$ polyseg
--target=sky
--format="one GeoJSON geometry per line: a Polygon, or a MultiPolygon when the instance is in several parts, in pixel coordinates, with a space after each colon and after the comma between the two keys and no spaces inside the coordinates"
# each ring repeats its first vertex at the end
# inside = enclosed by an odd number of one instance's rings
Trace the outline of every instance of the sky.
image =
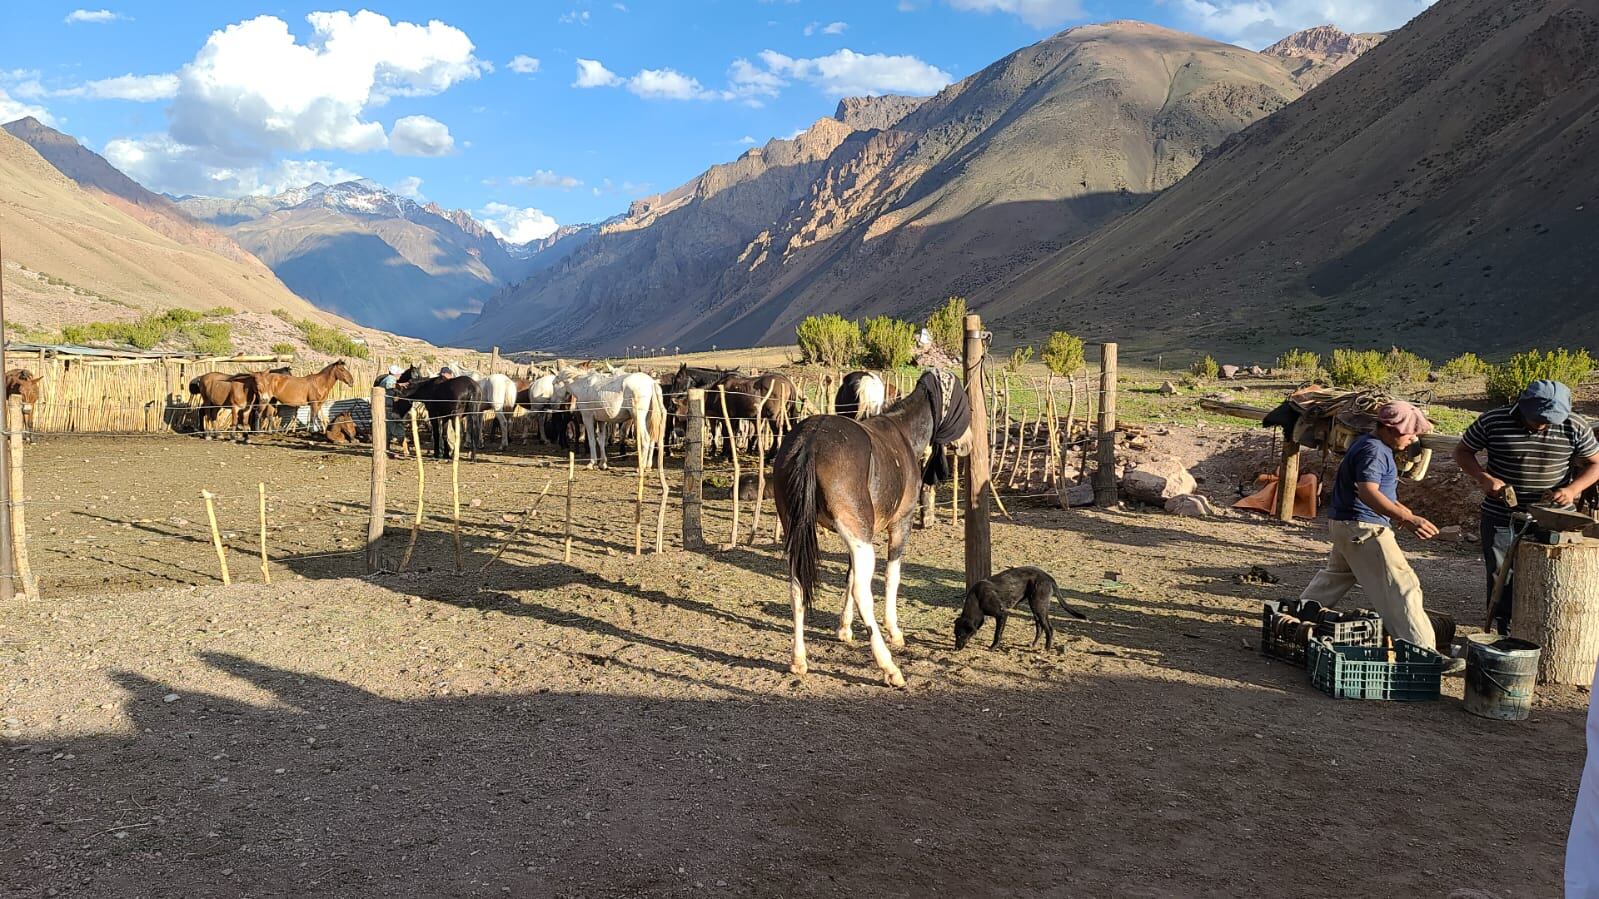
{"type": "Polygon", "coordinates": [[[518,242],[545,236],[558,225],[598,221],[623,211],[631,199],[670,189],[766,140],[791,136],[832,111],[841,96],[894,93],[929,95],[1018,49],[1075,24],[1135,18],[1258,49],[1295,30],[1328,22],[1351,32],[1395,29],[1433,0],[584,0],[448,3],[403,1],[345,8],[335,4],[130,2],[90,6],[37,1],[9,4],[0,43],[0,122],[31,114],[67,132],[154,191],[217,196],[271,194],[293,186],[366,177],[407,196],[468,210],[502,236],[518,242]]]}

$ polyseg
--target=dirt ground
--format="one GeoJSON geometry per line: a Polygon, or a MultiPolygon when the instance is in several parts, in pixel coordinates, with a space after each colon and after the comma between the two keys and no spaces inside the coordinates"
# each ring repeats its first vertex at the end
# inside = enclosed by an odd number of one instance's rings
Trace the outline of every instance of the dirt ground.
{"type": "MultiPolygon", "coordinates": [[[[833,638],[845,565],[827,540],[826,588],[809,623],[810,675],[792,676],[782,554],[768,543],[701,555],[677,549],[676,472],[664,554],[634,559],[631,473],[578,471],[572,565],[561,563],[564,459],[520,448],[461,466],[465,575],[453,574],[446,465],[426,465],[428,514],[411,574],[362,577],[370,455],[287,439],[250,446],[188,438],[43,438],[27,453],[30,544],[45,596],[0,612],[1,887],[18,896],[682,896],[1349,895],[1555,896],[1583,750],[1584,690],[1540,687],[1531,721],[1493,723],[1462,712],[1460,679],[1447,680],[1441,703],[1339,703],[1310,689],[1302,672],[1257,654],[1259,601],[1296,594],[1320,563],[1321,530],[1230,515],[1202,522],[1145,511],[1062,510],[1020,501],[994,525],[995,569],[1030,563],[1052,570],[1087,623],[1055,614],[1059,652],[1028,649],[1029,624],[1015,619],[1001,651],[989,651],[987,629],[962,653],[951,648],[961,583],[961,532],[948,518],[912,536],[902,606],[906,691],[880,686],[866,649],[833,638]],[[235,585],[221,588],[198,491],[216,491],[235,585]],[[255,484],[267,483],[272,586],[258,585],[255,484]],[[532,526],[485,575],[479,570],[546,482],[553,486],[532,526]],[[1279,587],[1238,583],[1234,577],[1258,563],[1283,578],[1279,587]]],[[[1411,545],[1431,604],[1468,621],[1480,604],[1480,562],[1457,544],[1411,545]]],[[[390,461],[388,564],[402,552],[416,493],[414,462],[390,461]]],[[[1270,454],[1261,434],[1214,436],[1213,496],[1237,490],[1222,454],[1270,454]]],[[[723,540],[729,527],[727,490],[708,489],[707,532],[723,540]]]]}

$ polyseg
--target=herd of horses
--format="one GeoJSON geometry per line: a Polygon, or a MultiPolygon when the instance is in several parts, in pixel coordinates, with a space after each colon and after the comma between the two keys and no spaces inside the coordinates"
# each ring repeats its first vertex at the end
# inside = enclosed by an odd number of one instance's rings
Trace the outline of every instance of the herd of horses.
{"type": "MultiPolygon", "coordinates": [[[[413,408],[425,412],[436,458],[450,458],[452,429],[474,460],[487,422],[498,426],[502,449],[508,445],[511,422],[524,420],[541,440],[571,448],[586,440],[590,466],[607,466],[610,442],[625,431],[633,433],[639,466],[649,468],[687,421],[689,390],[705,390],[705,420],[714,445],[731,454],[735,441],[773,439],[771,479],[787,557],[794,630],[791,671],[806,674],[805,616],[814,602],[819,562],[818,527],[835,531],[849,550],[849,572],[837,636],[852,643],[854,616],[859,614],[867,630],[871,654],[887,684],[903,687],[905,680],[890,651],[905,644],[896,616],[901,568],[922,486],[942,479],[948,454],[967,455],[973,434],[963,390],[951,373],[926,369],[911,392],[896,398],[891,384],[873,372],[853,372],[842,379],[831,404],[836,413],[806,415],[805,400],[790,377],[776,372],[754,374],[684,365],[661,376],[586,362],[516,379],[498,373],[479,378],[468,372],[429,375],[414,366],[393,378],[389,411],[390,435],[403,440],[413,408]],[[872,590],[876,537],[887,536],[883,628],[876,621],[872,590]]],[[[277,407],[309,405],[314,428],[335,382],[352,383],[347,365],[337,360],[313,375],[297,377],[283,370],[237,374],[210,373],[193,379],[189,392],[206,412],[206,430],[213,430],[221,410],[232,410],[234,427],[253,431],[277,407]]]]}

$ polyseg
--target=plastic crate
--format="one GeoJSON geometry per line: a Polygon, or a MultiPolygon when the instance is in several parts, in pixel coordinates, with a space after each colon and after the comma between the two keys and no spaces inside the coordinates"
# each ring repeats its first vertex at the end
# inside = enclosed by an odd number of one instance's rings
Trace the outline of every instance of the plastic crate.
{"type": "Polygon", "coordinates": [[[1386,648],[1334,644],[1327,640],[1316,640],[1309,645],[1307,666],[1312,685],[1334,698],[1400,701],[1429,701],[1439,699],[1442,672],[1446,659],[1441,655],[1404,640],[1395,641],[1393,662],[1386,661],[1386,648]]]}
{"type": "MultiPolygon", "coordinates": [[[[1307,663],[1306,641],[1285,640],[1276,635],[1276,625],[1279,618],[1285,614],[1298,618],[1302,617],[1303,608],[1297,600],[1268,601],[1263,605],[1261,631],[1261,651],[1264,655],[1304,667],[1307,663]]],[[[1319,613],[1326,610],[1317,609],[1311,640],[1326,639],[1340,645],[1381,646],[1383,634],[1381,619],[1377,613],[1362,609],[1349,614],[1361,616],[1352,620],[1331,622],[1319,620],[1319,613]]]]}

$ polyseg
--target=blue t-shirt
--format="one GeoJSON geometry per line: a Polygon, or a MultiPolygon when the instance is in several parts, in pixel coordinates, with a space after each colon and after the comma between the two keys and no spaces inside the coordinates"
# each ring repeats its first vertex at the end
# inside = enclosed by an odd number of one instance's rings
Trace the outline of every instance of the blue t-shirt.
{"type": "Polygon", "coordinates": [[[1332,520],[1363,522],[1391,527],[1390,519],[1374,511],[1358,497],[1357,488],[1358,483],[1378,483],[1380,492],[1391,501],[1397,502],[1398,469],[1393,451],[1379,439],[1369,433],[1359,437],[1350,445],[1337,472],[1327,516],[1332,520]]]}

